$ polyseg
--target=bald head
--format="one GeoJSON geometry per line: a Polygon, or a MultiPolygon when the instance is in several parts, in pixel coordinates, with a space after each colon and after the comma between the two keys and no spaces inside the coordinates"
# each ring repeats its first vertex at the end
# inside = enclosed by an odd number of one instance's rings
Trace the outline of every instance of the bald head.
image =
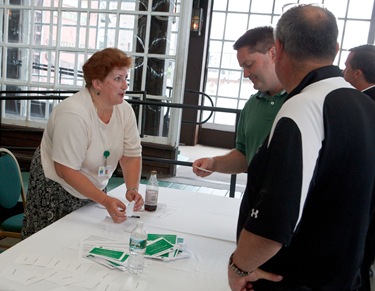
{"type": "Polygon", "coordinates": [[[337,52],[337,45],[338,29],[335,16],[328,9],[313,5],[298,5],[286,11],[281,17],[277,25],[276,30],[275,37],[283,46],[284,51],[292,58],[298,61],[314,60],[315,61],[329,61],[333,62],[337,52]]]}

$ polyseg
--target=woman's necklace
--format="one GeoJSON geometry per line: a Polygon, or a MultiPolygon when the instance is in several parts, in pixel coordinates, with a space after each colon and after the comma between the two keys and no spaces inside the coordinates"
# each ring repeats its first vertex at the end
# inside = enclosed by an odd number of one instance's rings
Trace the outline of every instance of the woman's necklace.
{"type": "Polygon", "coordinates": [[[104,148],[103,156],[104,158],[104,166],[100,166],[98,170],[98,176],[100,177],[109,175],[111,168],[112,167],[107,165],[107,160],[110,155],[109,145],[107,133],[102,129],[101,123],[101,119],[96,105],[94,100],[91,96],[94,107],[95,108],[98,120],[99,134],[103,144],[104,148]]]}

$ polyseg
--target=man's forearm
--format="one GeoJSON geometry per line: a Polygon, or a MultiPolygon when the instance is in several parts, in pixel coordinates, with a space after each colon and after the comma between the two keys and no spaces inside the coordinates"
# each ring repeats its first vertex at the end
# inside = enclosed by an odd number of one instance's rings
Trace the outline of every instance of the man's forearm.
{"type": "Polygon", "coordinates": [[[281,243],[256,235],[246,230],[242,230],[237,247],[233,255],[233,260],[236,265],[242,270],[249,272],[254,270],[263,264],[275,255],[281,249],[282,245],[281,243]]]}
{"type": "Polygon", "coordinates": [[[242,173],[246,171],[248,166],[246,158],[244,154],[235,149],[234,149],[225,155],[213,157],[214,163],[214,171],[222,173],[235,174],[242,173]]]}

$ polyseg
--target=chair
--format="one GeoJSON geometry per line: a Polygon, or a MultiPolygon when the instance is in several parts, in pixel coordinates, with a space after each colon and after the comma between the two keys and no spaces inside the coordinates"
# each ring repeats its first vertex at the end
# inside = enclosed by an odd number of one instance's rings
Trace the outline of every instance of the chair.
{"type": "MultiPolygon", "coordinates": [[[[0,148],[0,206],[6,209],[10,209],[16,206],[19,201],[21,195],[23,210],[25,209],[26,197],[25,198],[24,184],[22,178],[21,171],[16,157],[8,150],[4,148],[0,148]]],[[[0,223],[0,238],[10,237],[15,238],[21,238],[21,230],[23,222],[23,212],[19,214],[14,214],[0,223]]],[[[1,245],[5,248],[9,248],[9,245],[1,245]]]]}

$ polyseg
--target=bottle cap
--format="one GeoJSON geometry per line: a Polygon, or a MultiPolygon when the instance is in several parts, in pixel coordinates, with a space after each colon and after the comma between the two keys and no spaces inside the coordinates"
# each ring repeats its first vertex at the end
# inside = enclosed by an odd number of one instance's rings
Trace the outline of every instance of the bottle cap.
{"type": "Polygon", "coordinates": [[[156,170],[152,170],[151,173],[151,175],[157,175],[157,171],[156,170]]]}

